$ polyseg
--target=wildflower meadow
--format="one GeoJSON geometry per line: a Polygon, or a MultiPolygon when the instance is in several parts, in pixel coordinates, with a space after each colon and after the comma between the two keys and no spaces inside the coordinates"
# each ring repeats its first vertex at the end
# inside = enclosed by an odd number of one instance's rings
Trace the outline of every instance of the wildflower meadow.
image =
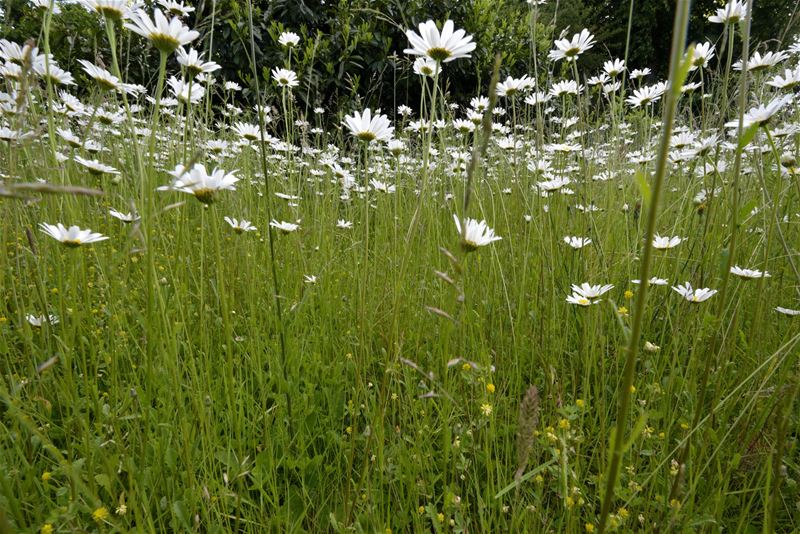
{"type": "MultiPolygon", "coordinates": [[[[264,11],[242,1],[229,11],[213,2],[191,5],[178,0],[34,0],[8,3],[0,13],[0,289],[0,534],[90,532],[457,532],[799,532],[800,520],[800,44],[795,17],[775,17],[772,38],[753,38],[755,1],[669,2],[670,25],[658,29],[665,53],[658,63],[640,64],[636,0],[625,1],[614,39],[625,45],[619,55],[605,52],[605,29],[561,24],[557,0],[498,1],[499,10],[518,3],[517,38],[493,40],[457,10],[412,17],[365,4],[360,15],[400,34],[392,39],[342,16],[335,37],[281,24],[263,32],[264,11]],[[368,69],[367,41],[392,56],[380,82],[343,73],[357,64],[368,69]],[[79,21],[91,30],[62,39],[62,29],[79,21]],[[710,37],[698,38],[693,25],[699,20],[710,37]],[[322,61],[337,46],[342,60],[322,61]]],[[[291,9],[328,10],[330,2],[296,2],[291,9]]],[[[492,3],[470,0],[475,15],[490,17],[492,3]]]]}

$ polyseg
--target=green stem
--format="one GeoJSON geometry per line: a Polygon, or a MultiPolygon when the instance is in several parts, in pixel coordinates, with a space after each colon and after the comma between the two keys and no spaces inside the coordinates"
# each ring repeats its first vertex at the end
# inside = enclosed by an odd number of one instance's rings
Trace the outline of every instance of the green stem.
{"type": "Polygon", "coordinates": [[[670,67],[670,87],[666,96],[662,132],[646,226],[645,239],[639,278],[641,283],[635,306],[623,375],[610,468],[606,478],[606,486],[600,515],[599,530],[601,534],[605,531],[615,494],[616,484],[622,460],[627,420],[630,407],[638,349],[644,316],[647,293],[649,286],[653,239],[657,217],[658,206],[664,180],[666,174],[671,135],[680,91],[679,74],[686,38],[689,13],[689,0],[679,0],[674,20],[670,67]]]}

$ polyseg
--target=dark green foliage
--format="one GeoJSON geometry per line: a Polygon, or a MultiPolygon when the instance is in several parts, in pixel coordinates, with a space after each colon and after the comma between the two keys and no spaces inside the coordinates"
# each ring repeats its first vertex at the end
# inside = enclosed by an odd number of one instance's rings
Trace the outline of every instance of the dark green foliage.
{"type": "MultiPolygon", "coordinates": [[[[269,81],[269,69],[289,63],[287,55],[277,42],[281,31],[293,31],[301,35],[301,45],[292,53],[291,68],[298,72],[302,84],[294,93],[296,109],[303,113],[318,105],[330,110],[347,110],[358,103],[393,111],[401,103],[413,104],[419,97],[419,84],[410,67],[412,59],[402,52],[408,43],[404,31],[430,18],[441,22],[449,18],[473,36],[478,45],[471,60],[447,63],[442,74],[452,101],[466,103],[480,87],[483,91],[496,53],[501,53],[503,76],[532,73],[534,47],[541,64],[553,42],[563,30],[568,37],[586,27],[597,36],[597,45],[581,57],[581,71],[587,75],[595,74],[605,60],[625,55],[630,0],[575,0],[553,1],[538,8],[534,27],[534,10],[523,0],[253,0],[253,31],[262,89],[277,103],[278,94],[269,81]]],[[[220,77],[241,82],[246,87],[245,98],[252,99],[252,74],[247,0],[199,0],[189,24],[200,30],[204,40],[195,46],[204,50],[213,47],[212,58],[223,66],[220,77]]],[[[62,4],[62,15],[53,18],[50,46],[58,63],[80,77],[81,73],[74,60],[81,58],[109,63],[104,31],[98,19],[76,4],[62,4]]],[[[655,75],[664,78],[669,50],[668,32],[675,8],[673,0],[634,0],[628,64],[633,68],[651,67],[655,75]]],[[[761,0],[756,3],[751,34],[754,42],[766,43],[769,47],[786,46],[798,30],[797,2],[782,0],[761,0]]],[[[41,36],[41,15],[22,0],[7,0],[3,36],[19,42],[41,36]]],[[[720,0],[697,0],[693,5],[688,39],[718,41],[723,26],[707,22],[707,16],[724,3],[720,0]]],[[[152,84],[158,56],[154,52],[125,54],[143,63],[122,65],[131,83],[152,84]]],[[[136,35],[120,39],[120,47],[144,48],[148,46],[136,35]]]]}

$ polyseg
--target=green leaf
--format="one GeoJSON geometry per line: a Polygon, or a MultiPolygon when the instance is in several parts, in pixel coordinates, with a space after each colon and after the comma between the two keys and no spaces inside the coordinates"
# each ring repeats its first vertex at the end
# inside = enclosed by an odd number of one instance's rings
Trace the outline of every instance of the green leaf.
{"type": "Polygon", "coordinates": [[[676,100],[679,99],[682,94],[681,89],[688,75],[692,63],[694,52],[694,46],[692,43],[687,50],[682,60],[676,73],[676,78],[670,88],[676,100]]]}
{"type": "Polygon", "coordinates": [[[96,483],[110,493],[112,493],[111,483],[111,479],[107,475],[103,474],[99,474],[94,477],[96,483]]]}
{"type": "Polygon", "coordinates": [[[746,146],[750,144],[754,138],[758,130],[759,126],[758,124],[752,124],[746,128],[743,133],[739,139],[738,150],[743,150],[746,146]]]}
{"type": "Polygon", "coordinates": [[[638,186],[643,199],[645,204],[649,205],[652,197],[652,193],[648,182],[647,181],[647,176],[644,171],[638,170],[635,175],[635,180],[638,186]]]}
{"type": "Polygon", "coordinates": [[[760,197],[755,196],[745,204],[739,208],[736,221],[738,226],[739,225],[743,224],[749,217],[752,212],[757,206],[760,200],[760,197]]]}
{"type": "Polygon", "coordinates": [[[554,463],[555,460],[551,459],[545,463],[540,465],[534,469],[526,473],[516,480],[499,491],[494,497],[496,499],[500,498],[507,493],[532,477],[538,473],[542,471],[550,465],[554,463]]]}
{"type": "Polygon", "coordinates": [[[640,416],[633,428],[629,437],[627,441],[622,449],[623,452],[629,450],[633,443],[641,434],[646,426],[647,420],[647,412],[643,412],[640,416]]]}
{"type": "Polygon", "coordinates": [[[730,253],[729,249],[726,247],[721,250],[719,257],[718,265],[719,271],[719,275],[720,277],[724,276],[727,265],[728,260],[730,253]]]}
{"type": "Polygon", "coordinates": [[[182,530],[187,531],[191,531],[192,529],[191,524],[189,520],[189,515],[186,510],[184,503],[179,500],[172,503],[172,511],[175,518],[180,525],[182,530]]]}

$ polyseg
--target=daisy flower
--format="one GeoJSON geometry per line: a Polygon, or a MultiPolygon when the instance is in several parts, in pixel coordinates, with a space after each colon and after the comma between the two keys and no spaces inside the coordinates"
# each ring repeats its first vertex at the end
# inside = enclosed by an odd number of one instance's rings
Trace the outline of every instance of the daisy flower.
{"type": "Polygon", "coordinates": [[[85,60],[79,59],[78,62],[83,68],[84,72],[96,82],[101,89],[106,90],[120,90],[123,88],[122,81],[107,70],[99,67],[85,60]]]}
{"type": "Polygon", "coordinates": [[[574,249],[579,249],[592,243],[592,240],[589,238],[570,236],[563,237],[564,242],[574,249]]]}
{"type": "Polygon", "coordinates": [[[390,122],[386,115],[381,114],[373,117],[371,109],[367,108],[362,113],[356,112],[352,115],[347,115],[343,121],[353,136],[359,139],[368,142],[377,141],[388,141],[393,137],[394,128],[390,126],[390,122]]]}
{"type": "Polygon", "coordinates": [[[285,234],[297,231],[301,227],[297,224],[283,221],[278,221],[273,218],[270,222],[270,226],[280,231],[285,234]]]}
{"type": "Polygon", "coordinates": [[[126,0],[81,0],[81,4],[89,11],[93,11],[106,18],[117,21],[128,18],[131,12],[130,3],[126,0]]]}
{"type": "Polygon", "coordinates": [[[620,59],[615,59],[612,61],[605,61],[603,65],[604,72],[609,76],[613,78],[625,71],[626,67],[624,61],[620,59]]]}
{"type": "Polygon", "coordinates": [[[50,314],[46,315],[40,315],[26,314],[26,319],[28,323],[35,327],[41,327],[44,323],[48,323],[51,325],[55,325],[59,323],[59,319],[57,315],[50,314]]]}
{"type": "Polygon", "coordinates": [[[509,97],[519,93],[527,91],[533,88],[535,84],[534,80],[526,75],[521,78],[517,79],[508,76],[504,82],[499,82],[496,87],[496,91],[499,96],[509,97]]]}
{"type": "Polygon", "coordinates": [[[692,59],[692,64],[689,70],[695,70],[698,68],[705,68],[708,66],[708,62],[714,57],[715,53],[714,45],[708,41],[704,43],[700,43],[695,46],[692,59]]]}
{"type": "Polygon", "coordinates": [[[186,17],[196,10],[193,6],[188,6],[181,2],[170,0],[158,0],[158,4],[164,8],[167,13],[173,15],[177,17],[186,17]]]}
{"type": "Polygon", "coordinates": [[[54,225],[43,223],[39,223],[40,228],[43,232],[67,246],[72,247],[77,247],[81,245],[102,241],[109,238],[99,233],[95,233],[88,229],[82,229],[74,225],[67,228],[61,223],[54,225]]]}
{"type": "Polygon", "coordinates": [[[50,64],[49,67],[43,64],[37,64],[33,66],[33,71],[41,78],[45,80],[49,79],[53,85],[57,86],[64,85],[76,85],[74,78],[71,73],[62,69],[57,64],[50,64]]]}
{"type": "Polygon", "coordinates": [[[199,37],[199,32],[189,29],[177,16],[168,21],[160,9],[155,9],[153,18],[139,8],[131,17],[131,22],[124,24],[126,28],[148,39],[162,53],[170,54],[182,46],[190,43],[199,37]]]}
{"type": "Polygon", "coordinates": [[[716,10],[716,14],[708,17],[708,20],[713,23],[725,24],[732,23],[737,23],[745,18],[747,11],[746,4],[738,0],[731,0],[725,7],[716,10]]]}
{"type": "MultiPolygon", "coordinates": [[[[652,277],[649,281],[650,286],[664,286],[669,284],[668,280],[661,278],[656,277],[652,277]]],[[[630,281],[634,284],[641,284],[641,280],[637,279],[634,279],[630,281]]]]}
{"type": "Polygon", "coordinates": [[[467,35],[464,29],[454,30],[454,24],[452,20],[447,20],[440,33],[434,21],[430,20],[419,24],[419,34],[410,29],[405,32],[411,47],[404,50],[408,55],[426,56],[439,63],[446,63],[459,58],[469,58],[471,52],[476,48],[476,44],[472,41],[472,36],[467,35]]]}
{"type": "Polygon", "coordinates": [[[178,63],[187,69],[187,72],[190,77],[193,77],[203,73],[207,74],[218,70],[222,67],[214,61],[203,62],[203,54],[199,52],[194,48],[190,48],[188,52],[182,47],[177,50],[176,56],[178,63]]]}
{"type": "Polygon", "coordinates": [[[437,73],[438,66],[440,64],[433,60],[428,57],[418,57],[415,61],[413,65],[413,70],[416,75],[432,77],[437,73]]]}
{"type": "MultiPolygon", "coordinates": [[[[784,52],[773,52],[769,51],[762,56],[759,52],[755,52],[751,58],[747,61],[746,70],[755,72],[767,69],[774,66],[788,58],[788,55],[784,52]]],[[[739,60],[732,65],[734,70],[741,71],[743,64],[742,60],[739,60]]]]}
{"type": "Polygon", "coordinates": [[[675,236],[676,237],[664,237],[657,234],[653,237],[652,247],[661,250],[669,249],[674,247],[680,244],[683,240],[683,238],[675,236]]]}
{"type": "Polygon", "coordinates": [[[585,282],[580,285],[572,284],[571,287],[573,294],[591,300],[596,299],[615,287],[611,284],[601,285],[591,285],[585,282]]]}
{"type": "Polygon", "coordinates": [[[572,304],[587,307],[593,304],[598,304],[602,300],[593,300],[589,299],[584,296],[577,293],[573,293],[573,294],[566,297],[566,302],[572,304]]]}
{"type": "Polygon", "coordinates": [[[298,77],[294,71],[282,68],[275,68],[271,71],[273,80],[281,87],[290,88],[290,89],[299,85],[298,77]]]}
{"type": "Polygon", "coordinates": [[[340,229],[350,229],[353,227],[353,223],[344,219],[339,219],[338,221],[337,219],[336,227],[340,229]]]}
{"type": "Polygon", "coordinates": [[[666,83],[660,82],[656,84],[642,87],[634,90],[634,94],[626,98],[626,102],[635,108],[645,106],[657,102],[663,95],[666,89],[666,83]]]}
{"type": "Polygon", "coordinates": [[[235,183],[239,181],[233,172],[229,173],[216,167],[210,175],[203,164],[195,164],[191,169],[187,169],[182,165],[178,165],[170,173],[174,178],[173,183],[169,186],[157,188],[161,191],[168,190],[174,190],[194,195],[200,201],[205,204],[213,203],[216,192],[222,190],[235,190],[235,183]]]}
{"type": "Polygon", "coordinates": [[[495,241],[502,240],[502,237],[496,236],[493,229],[488,226],[485,220],[479,221],[467,217],[464,222],[465,226],[462,230],[462,222],[455,213],[453,216],[457,230],[462,239],[462,247],[468,252],[477,250],[480,247],[488,245],[495,241]]]}
{"type": "Polygon", "coordinates": [[[250,141],[255,141],[260,139],[260,130],[259,126],[252,124],[242,122],[238,122],[234,124],[232,129],[235,134],[245,140],[250,141]]]}
{"type": "Polygon", "coordinates": [[[565,38],[554,41],[555,49],[548,52],[548,58],[554,61],[564,59],[567,61],[575,61],[579,55],[593,47],[595,42],[595,38],[587,29],[583,29],[580,34],[575,34],[571,40],[565,38]]]}
{"type": "Polygon", "coordinates": [[[396,186],[391,184],[386,183],[375,179],[371,179],[370,184],[374,190],[379,191],[386,193],[394,193],[396,190],[396,186]]]}
{"type": "Polygon", "coordinates": [[[105,174],[119,175],[120,171],[111,166],[102,163],[96,160],[83,158],[80,156],[74,156],[74,161],[84,167],[91,174],[98,176],[105,174]]]}
{"type": "MultiPolygon", "coordinates": [[[[743,118],[743,125],[745,128],[756,123],[759,126],[764,126],[769,122],[771,118],[787,105],[793,101],[792,95],[784,95],[775,98],[766,104],[761,104],[747,111],[743,118]]],[[[738,120],[727,122],[724,126],[729,128],[738,127],[738,120]]]]}
{"type": "Polygon", "coordinates": [[[253,226],[250,221],[244,220],[245,219],[239,220],[226,216],[225,215],[224,219],[231,227],[236,233],[241,233],[245,232],[256,231],[257,227],[253,226]]]}
{"type": "Polygon", "coordinates": [[[694,303],[704,302],[717,293],[717,290],[705,288],[701,288],[693,289],[690,283],[688,282],[684,285],[679,285],[678,287],[672,286],[672,289],[678,293],[688,301],[694,303]]]}
{"type": "Polygon", "coordinates": [[[186,104],[190,103],[195,104],[199,103],[205,95],[205,87],[199,83],[191,83],[187,81],[179,79],[173,76],[167,81],[176,99],[180,102],[186,104]]]}
{"type": "Polygon", "coordinates": [[[737,265],[730,268],[730,273],[741,278],[748,279],[766,278],[771,276],[768,272],[755,269],[750,269],[742,268],[737,265]]]}
{"type": "Polygon", "coordinates": [[[405,149],[405,145],[403,141],[396,139],[391,139],[387,144],[387,148],[390,153],[395,156],[399,156],[405,149]]]}
{"type": "Polygon", "coordinates": [[[130,213],[132,212],[124,213],[120,212],[114,209],[109,209],[109,215],[125,223],[129,223],[134,222],[140,220],[139,214],[130,213]]]}
{"type": "Polygon", "coordinates": [[[789,69],[785,69],[783,75],[776,75],[765,83],[778,89],[790,89],[800,84],[800,65],[793,70],[789,69]]]}
{"type": "Polygon", "coordinates": [[[299,45],[300,39],[299,35],[293,32],[284,32],[279,36],[278,43],[282,46],[290,48],[299,45]]]}

